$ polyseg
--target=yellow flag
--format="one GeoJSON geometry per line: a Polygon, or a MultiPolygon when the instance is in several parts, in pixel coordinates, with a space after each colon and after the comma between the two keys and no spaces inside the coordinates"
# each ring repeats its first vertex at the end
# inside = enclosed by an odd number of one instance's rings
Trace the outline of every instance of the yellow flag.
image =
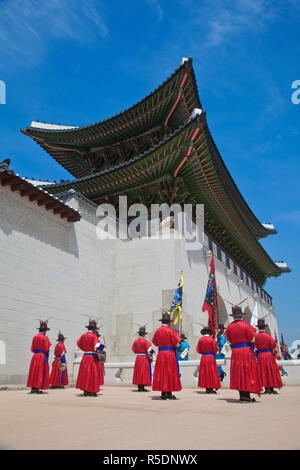
{"type": "Polygon", "coordinates": [[[181,327],[183,327],[182,308],[182,302],[184,287],[183,289],[184,284],[183,277],[183,273],[181,270],[181,274],[180,281],[174,295],[171,307],[168,313],[170,314],[174,313],[174,325],[178,324],[179,319],[180,315],[181,327]]]}

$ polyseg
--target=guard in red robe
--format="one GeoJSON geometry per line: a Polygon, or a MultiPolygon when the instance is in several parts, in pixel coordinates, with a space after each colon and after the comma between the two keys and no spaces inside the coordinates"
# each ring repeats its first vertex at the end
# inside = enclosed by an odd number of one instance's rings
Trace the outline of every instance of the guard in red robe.
{"type": "Polygon", "coordinates": [[[98,329],[96,320],[90,320],[88,326],[86,326],[88,332],[82,335],[77,342],[78,347],[84,352],[83,356],[81,360],[76,384],[76,388],[80,389],[84,391],[84,396],[96,396],[100,389],[100,373],[98,357],[96,351],[100,344],[97,335],[95,334],[98,329]]]}
{"type": "Polygon", "coordinates": [[[167,312],[163,312],[162,317],[159,321],[162,321],[162,326],[156,330],[152,339],[153,344],[159,348],[154,371],[152,390],[157,391],[161,391],[161,399],[165,400],[168,399],[176,399],[176,396],[172,394],[172,391],[180,391],[182,387],[181,386],[179,367],[176,356],[176,347],[180,339],[180,335],[170,328],[171,318],[167,312]]]}
{"type": "Polygon", "coordinates": [[[64,344],[65,338],[63,334],[59,331],[58,335],[57,344],[54,351],[54,360],[52,364],[52,369],[50,377],[50,385],[54,388],[63,388],[69,384],[68,377],[68,371],[66,365],[66,359],[65,355],[66,353],[66,349],[64,344]]]}
{"type": "Polygon", "coordinates": [[[145,337],[148,333],[146,331],[146,327],[144,326],[139,328],[138,335],[139,333],[139,338],[135,340],[132,346],[132,351],[137,355],[134,368],[133,377],[132,383],[138,386],[138,391],[142,392],[147,391],[144,386],[150,386],[152,381],[152,372],[151,368],[152,356],[154,351],[150,342],[145,339],[145,337]]]}
{"type": "Polygon", "coordinates": [[[259,331],[255,337],[255,344],[257,359],[257,365],[260,378],[262,384],[265,388],[264,394],[278,394],[273,388],[281,388],[283,384],[281,378],[278,366],[276,362],[276,355],[275,351],[277,347],[276,343],[272,336],[268,334],[264,331],[267,326],[264,319],[259,319],[257,326],[259,331]]]}
{"type": "Polygon", "coordinates": [[[51,344],[47,336],[46,337],[46,332],[50,330],[48,327],[48,320],[46,321],[40,321],[39,333],[33,337],[32,343],[31,350],[34,354],[31,360],[27,383],[27,387],[31,387],[31,393],[35,393],[40,394],[44,390],[49,389],[49,366],[48,362],[49,352],[51,344]]]}
{"type": "Polygon", "coordinates": [[[230,373],[230,389],[238,390],[240,394],[240,402],[251,402],[256,401],[255,399],[250,397],[250,392],[256,393],[260,395],[262,388],[258,373],[257,365],[254,353],[251,348],[251,343],[257,330],[249,324],[242,320],[244,314],[239,306],[234,306],[232,309],[233,322],[229,324],[225,332],[225,337],[230,344],[232,349],[230,373]]]}
{"type": "Polygon", "coordinates": [[[198,387],[206,388],[206,393],[218,393],[213,389],[217,389],[221,388],[221,384],[215,357],[218,351],[218,346],[216,342],[213,338],[213,331],[210,327],[206,327],[201,330],[201,335],[203,335],[199,340],[196,349],[197,352],[202,355],[200,362],[198,382],[198,387]]]}

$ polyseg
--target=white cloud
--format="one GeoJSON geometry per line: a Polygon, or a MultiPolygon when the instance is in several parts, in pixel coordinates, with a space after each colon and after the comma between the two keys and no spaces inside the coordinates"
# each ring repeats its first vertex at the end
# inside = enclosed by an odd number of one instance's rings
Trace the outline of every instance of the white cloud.
{"type": "Polygon", "coordinates": [[[195,2],[191,0],[182,0],[183,5],[190,10],[190,27],[193,29],[198,26],[201,30],[201,44],[203,48],[210,48],[232,42],[239,35],[251,32],[256,34],[262,31],[268,22],[276,18],[281,10],[281,0],[274,2],[267,0],[230,0],[225,2],[222,0],[195,2]]]}
{"type": "Polygon", "coordinates": [[[0,20],[0,55],[2,63],[5,59],[31,63],[37,62],[47,47],[47,41],[55,39],[61,39],[73,41],[80,43],[92,43],[100,39],[104,40],[109,33],[101,12],[101,3],[96,0],[89,0],[89,2],[81,2],[77,0],[6,0],[1,3],[0,9],[1,13],[0,20]]]}

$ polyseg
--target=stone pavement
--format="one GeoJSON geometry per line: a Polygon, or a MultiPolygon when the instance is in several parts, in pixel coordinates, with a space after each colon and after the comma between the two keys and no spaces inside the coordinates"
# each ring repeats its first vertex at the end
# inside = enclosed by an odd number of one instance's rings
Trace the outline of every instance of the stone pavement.
{"type": "Polygon", "coordinates": [[[196,449],[200,450],[225,449],[300,449],[300,387],[296,386],[282,387],[277,396],[262,395],[255,403],[238,403],[238,392],[226,389],[219,391],[217,395],[206,395],[202,389],[186,389],[176,393],[177,401],[160,401],[158,392],[138,393],[134,387],[104,387],[97,397],[84,397],[80,391],[73,388],[62,390],[49,390],[43,395],[29,394],[29,390],[7,391],[0,391],[0,449],[23,450],[31,449],[106,450],[142,449],[155,450],[177,449],[182,450],[196,449]]]}

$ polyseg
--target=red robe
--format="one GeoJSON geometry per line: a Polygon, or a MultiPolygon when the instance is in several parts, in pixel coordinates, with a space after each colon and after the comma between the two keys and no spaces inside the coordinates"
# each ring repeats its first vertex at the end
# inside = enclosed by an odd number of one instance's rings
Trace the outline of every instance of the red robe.
{"type": "Polygon", "coordinates": [[[221,384],[215,357],[215,355],[218,351],[218,347],[216,341],[212,338],[207,335],[200,338],[197,345],[196,350],[200,355],[207,352],[214,353],[211,355],[202,355],[200,362],[198,383],[198,387],[205,388],[221,388],[221,384]]]}
{"type": "Polygon", "coordinates": [[[52,364],[52,369],[50,377],[50,384],[54,386],[64,386],[68,385],[69,381],[68,380],[68,372],[66,368],[64,371],[63,378],[63,382],[62,379],[62,371],[59,370],[58,366],[61,359],[61,357],[65,352],[66,354],[66,349],[63,343],[59,341],[55,348],[54,353],[55,358],[52,364]]]}
{"type": "Polygon", "coordinates": [[[77,342],[78,347],[85,352],[94,353],[93,355],[83,355],[81,360],[76,384],[76,388],[92,393],[98,393],[100,389],[100,371],[98,359],[95,353],[95,346],[99,341],[98,337],[92,332],[88,331],[88,332],[82,335],[77,342]]]}
{"type": "MultiPolygon", "coordinates": [[[[138,385],[151,385],[150,363],[149,359],[146,355],[140,356],[138,355],[136,358],[135,363],[132,383],[138,385]]],[[[151,343],[142,337],[137,338],[132,345],[132,351],[136,354],[146,354],[151,347],[151,343]]]]}
{"type": "Polygon", "coordinates": [[[49,389],[49,368],[48,359],[46,355],[49,351],[51,344],[47,336],[43,333],[39,333],[34,336],[32,343],[31,350],[33,353],[37,350],[42,350],[43,352],[36,352],[33,356],[31,360],[27,383],[27,386],[39,389],[49,389]]]}
{"type": "MultiPolygon", "coordinates": [[[[254,354],[250,347],[233,348],[232,351],[230,373],[230,388],[233,389],[246,392],[260,393],[262,391],[262,387],[259,376],[256,362],[254,354]]],[[[229,324],[225,332],[225,337],[232,345],[238,343],[251,343],[257,330],[249,324],[241,320],[237,320],[229,324]]]]}
{"type": "Polygon", "coordinates": [[[274,339],[268,334],[263,331],[258,333],[255,337],[255,347],[257,351],[267,349],[272,350],[268,352],[262,352],[257,354],[258,359],[257,364],[261,382],[264,387],[271,387],[282,388],[282,382],[278,366],[272,351],[276,349],[276,343],[274,339]]]}
{"type": "Polygon", "coordinates": [[[152,339],[152,343],[156,346],[161,347],[171,347],[175,350],[166,351],[158,351],[154,372],[153,383],[152,389],[155,391],[169,392],[182,390],[181,383],[176,358],[176,354],[175,349],[181,337],[176,332],[166,325],[163,325],[156,330],[152,339]]]}

